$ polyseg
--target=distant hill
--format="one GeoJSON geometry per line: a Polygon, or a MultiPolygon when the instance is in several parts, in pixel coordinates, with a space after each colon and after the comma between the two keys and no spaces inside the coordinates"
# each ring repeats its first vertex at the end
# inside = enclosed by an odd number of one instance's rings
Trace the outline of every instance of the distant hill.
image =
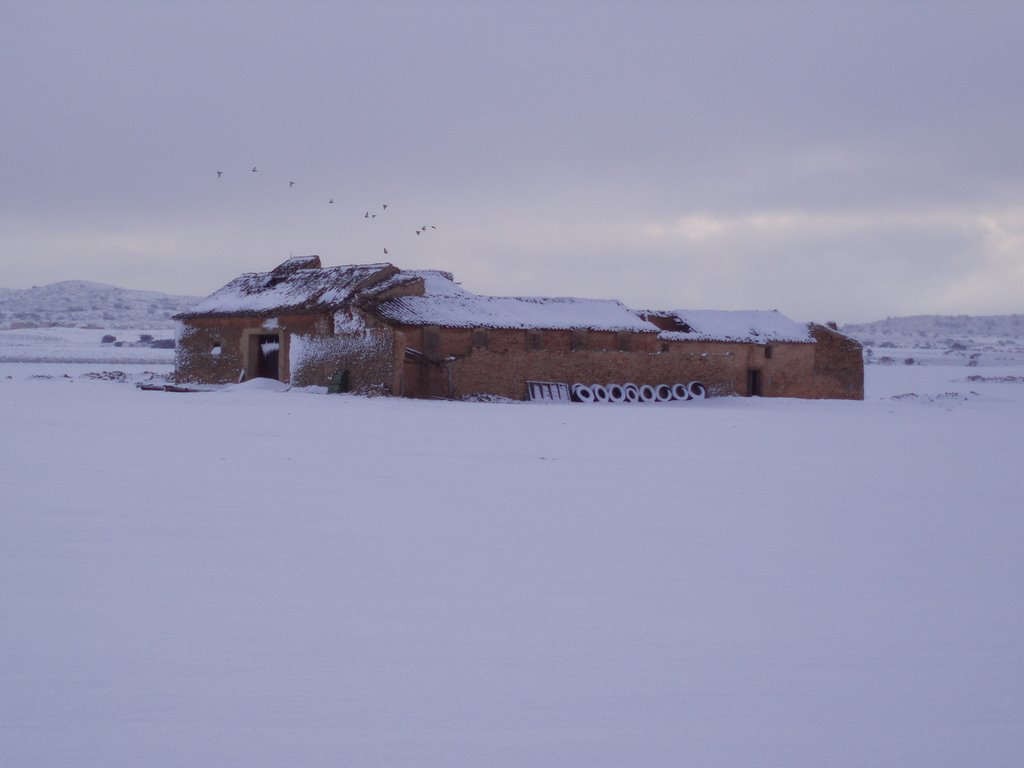
{"type": "Polygon", "coordinates": [[[967,316],[922,315],[898,317],[866,323],[845,325],[840,329],[845,333],[861,340],[872,337],[913,336],[922,338],[961,337],[994,337],[1017,338],[1024,337],[1024,314],[1012,314],[1011,315],[967,316]]]}
{"type": "Polygon", "coordinates": [[[91,327],[109,329],[168,329],[174,326],[171,316],[198,303],[200,297],[172,295],[149,291],[131,290],[110,285],[84,281],[65,281],[26,289],[0,289],[0,328],[37,327],[91,327]]]}
{"type": "Polygon", "coordinates": [[[844,325],[840,330],[862,342],[865,347],[865,362],[887,364],[1000,365],[1021,365],[1024,361],[1024,314],[990,316],[950,316],[928,315],[897,317],[868,323],[844,325]]]}

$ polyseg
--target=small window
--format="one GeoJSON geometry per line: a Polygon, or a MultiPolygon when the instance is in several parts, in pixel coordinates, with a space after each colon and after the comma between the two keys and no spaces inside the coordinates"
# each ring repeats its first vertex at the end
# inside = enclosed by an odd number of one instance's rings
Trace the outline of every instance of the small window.
{"type": "Polygon", "coordinates": [[[474,329],[472,336],[472,345],[474,349],[487,349],[489,346],[489,331],[485,328],[474,329]]]}
{"type": "Polygon", "coordinates": [[[668,353],[670,349],[670,345],[666,342],[662,342],[660,345],[660,352],[663,353],[668,353]]]}
{"type": "Polygon", "coordinates": [[[616,348],[620,351],[630,351],[632,348],[632,334],[629,332],[620,332],[616,334],[616,348]]]}
{"type": "Polygon", "coordinates": [[[578,329],[571,332],[571,351],[582,351],[587,349],[587,331],[578,329]]]}
{"type": "Polygon", "coordinates": [[[529,350],[534,351],[541,351],[544,347],[543,333],[537,329],[532,331],[528,331],[527,336],[527,345],[529,350]]]}
{"type": "Polygon", "coordinates": [[[211,356],[216,358],[221,356],[222,350],[222,341],[219,339],[214,339],[211,344],[210,352],[211,356]]]}
{"type": "Polygon", "coordinates": [[[771,345],[765,345],[765,359],[771,359],[773,354],[773,349],[771,345]]]}

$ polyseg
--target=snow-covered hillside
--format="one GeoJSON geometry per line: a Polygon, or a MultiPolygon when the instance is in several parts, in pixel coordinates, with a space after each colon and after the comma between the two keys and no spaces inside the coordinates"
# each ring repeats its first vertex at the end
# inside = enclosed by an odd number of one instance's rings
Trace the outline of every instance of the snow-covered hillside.
{"type": "Polygon", "coordinates": [[[124,289],[115,286],[84,281],[64,281],[48,285],[18,290],[0,288],[0,328],[57,326],[120,329],[166,329],[174,327],[171,316],[192,306],[199,301],[198,297],[168,295],[155,292],[124,289]]]}
{"type": "Polygon", "coordinates": [[[171,372],[164,366],[51,363],[0,363],[0,763],[17,768],[223,766],[692,766],[810,768],[1016,766],[1024,755],[1024,620],[1019,594],[1024,578],[1020,424],[1024,418],[1024,366],[868,366],[865,402],[720,398],[700,402],[629,405],[465,403],[328,395],[261,380],[201,393],[145,392],[130,385],[171,372]]]}
{"type": "Polygon", "coordinates": [[[916,365],[1011,365],[1024,364],[1024,315],[980,316],[936,316],[931,315],[890,318],[876,322],[843,326],[840,330],[861,341],[865,347],[865,359],[867,363],[916,365]]]}
{"type": "Polygon", "coordinates": [[[1019,339],[1024,337],[1024,314],[969,316],[922,315],[898,317],[871,322],[843,326],[843,331],[860,337],[870,335],[882,337],[901,335],[935,338],[947,336],[964,337],[997,337],[1019,339]]]}

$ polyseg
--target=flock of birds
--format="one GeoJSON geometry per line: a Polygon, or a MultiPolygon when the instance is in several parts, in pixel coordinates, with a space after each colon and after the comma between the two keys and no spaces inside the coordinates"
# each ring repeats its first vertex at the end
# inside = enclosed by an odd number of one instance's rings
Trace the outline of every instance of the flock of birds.
{"type": "MultiPolygon", "coordinates": [[[[382,203],[378,214],[376,207],[372,210],[366,209],[362,217],[365,221],[370,221],[387,212],[389,205],[386,203],[382,203]]],[[[424,234],[430,230],[437,230],[436,225],[424,225],[414,230],[416,236],[418,237],[424,234]]],[[[217,170],[216,175],[218,179],[222,178],[226,172],[222,170],[217,170]]],[[[249,172],[254,174],[259,173],[259,167],[254,165],[249,172]]],[[[292,180],[288,180],[288,188],[290,189],[296,186],[296,181],[292,180]]],[[[333,197],[329,197],[327,204],[334,205],[335,201],[333,197]]],[[[389,255],[388,247],[383,247],[383,254],[389,255]]]]}

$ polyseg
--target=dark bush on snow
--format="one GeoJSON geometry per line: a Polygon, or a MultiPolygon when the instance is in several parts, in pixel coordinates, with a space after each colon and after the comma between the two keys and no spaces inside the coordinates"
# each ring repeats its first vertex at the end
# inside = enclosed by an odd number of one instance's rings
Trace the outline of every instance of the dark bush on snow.
{"type": "Polygon", "coordinates": [[[103,336],[100,342],[106,344],[110,343],[114,343],[116,341],[116,337],[108,334],[103,336]]]}

